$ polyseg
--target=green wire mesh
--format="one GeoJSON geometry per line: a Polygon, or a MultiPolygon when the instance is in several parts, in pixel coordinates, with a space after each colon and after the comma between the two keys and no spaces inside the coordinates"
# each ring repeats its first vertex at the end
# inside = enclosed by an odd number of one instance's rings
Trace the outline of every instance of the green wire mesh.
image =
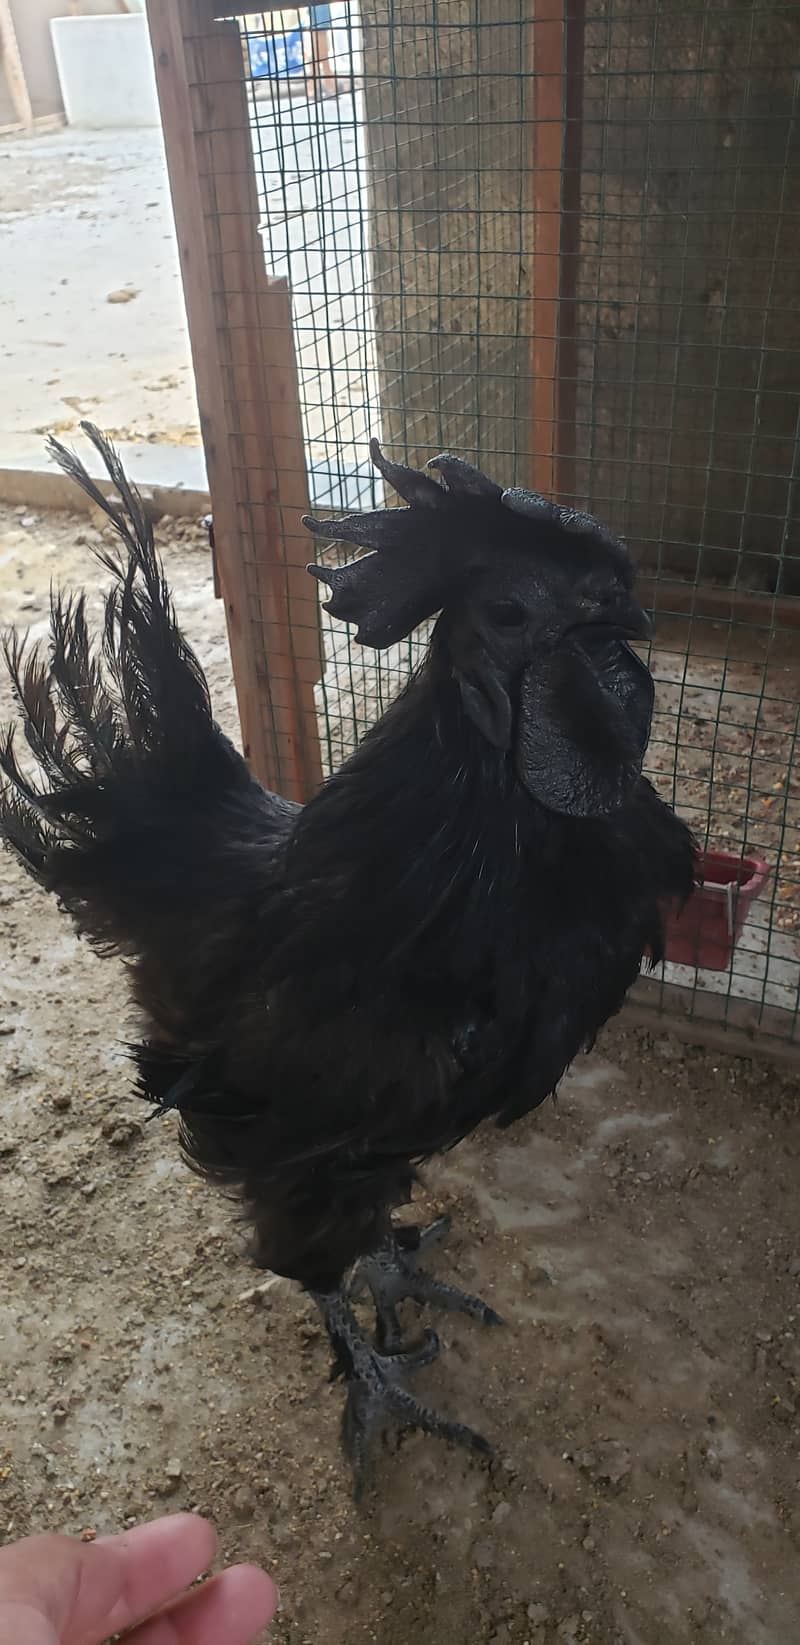
{"type": "MultiPolygon", "coordinates": [[[[560,64],[564,93],[561,289],[557,322],[563,414],[558,436],[562,492],[606,518],[631,544],[657,624],[651,659],[658,691],[648,773],[693,825],[703,845],[770,863],[769,887],[751,911],[727,971],[668,965],[656,988],[678,983],[690,1010],[719,1021],[750,1022],[781,1040],[800,1039],[800,757],[798,753],[800,582],[800,305],[796,283],[800,256],[800,13],[795,5],[661,0],[571,0],[560,64]]],[[[530,0],[333,0],[328,42],[312,39],[309,11],[250,14],[240,20],[267,270],[289,278],[310,496],[315,514],[374,507],[384,494],[367,458],[367,436],[377,433],[394,456],[421,463],[439,449],[455,449],[507,484],[535,480],[539,456],[533,409],[537,177],[534,142],[542,87],[530,0]]],[[[323,765],[334,770],[405,680],[424,649],[424,633],[382,656],[362,652],[323,616],[324,671],[317,698],[323,765]]]]}

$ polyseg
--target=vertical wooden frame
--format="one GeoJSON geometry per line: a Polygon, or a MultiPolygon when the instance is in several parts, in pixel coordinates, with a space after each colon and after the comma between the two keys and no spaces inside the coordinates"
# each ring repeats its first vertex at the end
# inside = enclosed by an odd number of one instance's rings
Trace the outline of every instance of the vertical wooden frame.
{"type": "Polygon", "coordinates": [[[258,779],[290,798],[307,800],[322,779],[314,690],[321,673],[322,651],[316,585],[304,574],[310,541],[299,522],[309,499],[287,283],[268,279],[258,227],[258,202],[240,32],[234,20],[216,20],[211,0],[149,0],[148,11],[214,522],[215,574],[224,600],[245,755],[258,779]]]}
{"type": "Polygon", "coordinates": [[[533,108],[532,202],[533,217],[532,378],[532,450],[533,484],[544,494],[572,503],[575,492],[577,274],[580,243],[580,206],[584,29],[584,0],[535,0],[532,36],[533,108]]]}
{"type": "Polygon", "coordinates": [[[577,431],[577,364],[578,280],[581,243],[581,178],[583,151],[583,107],[585,0],[565,0],[563,105],[564,121],[559,259],[560,263],[560,296],[558,319],[556,426],[555,439],[556,461],[556,493],[566,504],[576,501],[575,459],[577,431]]]}
{"type": "Polygon", "coordinates": [[[0,0],[0,74],[4,72],[17,122],[25,129],[30,130],[34,124],[32,107],[9,0],[0,0]]]}

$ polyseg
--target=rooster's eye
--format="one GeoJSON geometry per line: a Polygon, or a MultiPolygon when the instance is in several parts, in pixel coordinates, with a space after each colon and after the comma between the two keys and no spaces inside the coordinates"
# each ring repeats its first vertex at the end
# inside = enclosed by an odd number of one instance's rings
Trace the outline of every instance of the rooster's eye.
{"type": "Polygon", "coordinates": [[[525,622],[526,614],[524,607],[514,600],[503,600],[491,603],[487,609],[487,615],[492,625],[499,628],[508,628],[519,627],[525,622]]]}

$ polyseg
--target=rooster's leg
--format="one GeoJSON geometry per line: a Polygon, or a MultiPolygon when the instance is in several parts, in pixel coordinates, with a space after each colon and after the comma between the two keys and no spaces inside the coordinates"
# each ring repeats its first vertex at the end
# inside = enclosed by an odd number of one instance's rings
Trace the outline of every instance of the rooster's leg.
{"type": "Polygon", "coordinates": [[[420,1257],[449,1233],[450,1219],[442,1216],[427,1229],[397,1227],[381,1247],[360,1260],[355,1273],[353,1295],[363,1295],[368,1288],[372,1295],[377,1313],[376,1340],[381,1353],[397,1354],[403,1346],[404,1336],[397,1312],[397,1305],[407,1299],[439,1309],[464,1313],[484,1324],[496,1325],[502,1323],[500,1316],[479,1298],[439,1280],[419,1266],[420,1257]]]}
{"type": "Polygon", "coordinates": [[[395,1354],[379,1352],[361,1329],[343,1291],[316,1296],[334,1352],[333,1376],[343,1376],[348,1389],[342,1427],[343,1447],[353,1469],[355,1498],[361,1497],[367,1475],[372,1444],[377,1435],[391,1424],[401,1428],[418,1428],[489,1456],[492,1448],[481,1435],[462,1424],[445,1418],[419,1402],[404,1386],[404,1376],[433,1362],[440,1348],[435,1332],[427,1331],[421,1346],[395,1354]]]}

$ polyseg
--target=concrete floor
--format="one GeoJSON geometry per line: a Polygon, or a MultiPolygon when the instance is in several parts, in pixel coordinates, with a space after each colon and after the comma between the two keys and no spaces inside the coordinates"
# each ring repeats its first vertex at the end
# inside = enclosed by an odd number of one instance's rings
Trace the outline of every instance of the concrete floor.
{"type": "Polygon", "coordinates": [[[0,462],[4,465],[37,448],[45,431],[71,433],[85,415],[122,440],[198,446],[199,431],[188,340],[161,135],[159,131],[79,132],[66,129],[28,138],[18,137],[0,142],[0,231],[3,243],[3,281],[0,290],[0,356],[4,389],[0,406],[0,462]],[[113,295],[125,293],[128,300],[108,301],[113,295]]]}

